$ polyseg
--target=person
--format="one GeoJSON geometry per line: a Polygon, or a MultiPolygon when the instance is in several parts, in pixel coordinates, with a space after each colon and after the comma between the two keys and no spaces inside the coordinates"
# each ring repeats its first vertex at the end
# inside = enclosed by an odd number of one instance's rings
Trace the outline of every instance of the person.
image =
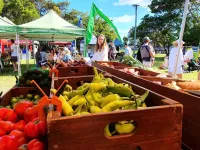
{"type": "Polygon", "coordinates": [[[132,56],[132,51],[130,47],[129,47],[127,43],[126,42],[124,46],[125,50],[124,56],[128,56],[126,55],[132,56]]]}
{"type": "Polygon", "coordinates": [[[40,53],[43,47],[41,46],[40,46],[35,55],[36,63],[36,67],[40,67],[41,66],[42,58],[40,53]]]}
{"type": "Polygon", "coordinates": [[[110,61],[115,60],[116,47],[115,46],[112,40],[111,40],[109,44],[109,46],[108,57],[110,61]]]}
{"type": "Polygon", "coordinates": [[[64,51],[65,51],[69,50],[67,46],[67,44],[65,44],[64,47],[64,51]]]}
{"type": "Polygon", "coordinates": [[[13,65],[14,71],[15,72],[17,72],[17,60],[18,62],[17,53],[17,45],[15,43],[14,39],[11,39],[11,44],[12,42],[11,48],[10,52],[11,50],[11,61],[13,65]]]}
{"type": "Polygon", "coordinates": [[[151,68],[154,60],[155,54],[155,52],[152,46],[149,44],[151,40],[150,39],[149,37],[145,37],[143,41],[144,42],[140,49],[141,58],[143,65],[144,65],[148,68],[151,68]]]}
{"type": "Polygon", "coordinates": [[[72,58],[70,50],[66,50],[65,53],[65,54],[62,60],[65,62],[73,61],[72,60],[72,58]]]}
{"type": "Polygon", "coordinates": [[[179,40],[173,42],[173,47],[170,52],[169,57],[169,61],[168,72],[169,76],[173,76],[174,71],[175,73],[176,74],[178,78],[182,79],[182,75],[183,71],[182,67],[183,63],[188,61],[189,60],[184,60],[183,55],[182,48],[183,50],[183,44],[186,43],[182,41],[181,43],[181,47],[179,55],[179,57],[177,58],[179,48],[178,50],[178,46],[179,40]],[[176,73],[175,70],[176,61],[178,59],[176,73]]]}
{"type": "Polygon", "coordinates": [[[108,46],[106,41],[106,37],[102,34],[100,34],[97,39],[96,47],[95,48],[95,52],[93,56],[88,63],[89,64],[91,64],[91,61],[108,61],[108,46]]]}

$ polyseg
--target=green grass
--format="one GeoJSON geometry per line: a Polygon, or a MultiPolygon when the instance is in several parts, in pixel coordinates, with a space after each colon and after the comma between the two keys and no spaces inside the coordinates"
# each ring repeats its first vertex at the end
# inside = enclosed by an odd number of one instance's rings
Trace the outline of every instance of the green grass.
{"type": "MultiPolygon", "coordinates": [[[[13,72],[13,70],[14,70],[12,65],[11,62],[9,66],[5,66],[4,68],[4,72],[0,72],[0,92],[2,91],[4,93],[14,86],[16,82],[15,74],[17,77],[18,73],[17,72],[13,72]]],[[[24,60],[21,61],[21,66],[22,74],[26,69],[27,67],[30,68],[36,66],[34,65],[34,61],[33,59],[29,61],[29,65],[28,66],[26,65],[26,61],[24,60]]]]}
{"type": "MultiPolygon", "coordinates": [[[[163,64],[164,60],[164,57],[167,55],[163,54],[156,54],[155,63],[153,66],[153,69],[158,72],[167,74],[168,72],[168,70],[167,69],[163,70],[158,68],[163,64]]],[[[193,71],[189,73],[184,73],[183,75],[183,79],[186,80],[197,80],[198,71],[197,73],[197,71],[193,71]]]]}

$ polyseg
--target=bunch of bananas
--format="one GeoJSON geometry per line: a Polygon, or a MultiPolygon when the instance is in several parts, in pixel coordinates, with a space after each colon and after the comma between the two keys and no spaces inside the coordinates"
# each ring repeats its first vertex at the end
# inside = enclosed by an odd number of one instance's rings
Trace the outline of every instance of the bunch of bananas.
{"type": "MultiPolygon", "coordinates": [[[[116,83],[110,78],[105,78],[102,73],[98,74],[97,70],[95,67],[94,70],[95,75],[91,83],[84,83],[79,87],[75,90],[74,91],[70,85],[66,85],[61,95],[60,93],[59,99],[62,103],[63,114],[66,116],[79,115],[84,115],[88,114],[108,112],[115,111],[133,109],[138,109],[146,107],[145,100],[148,95],[149,91],[147,91],[142,95],[137,95],[132,89],[132,87],[127,84],[121,83],[116,83]]],[[[133,124],[129,122],[129,123],[126,122],[122,124],[120,122],[115,125],[116,132],[120,134],[127,133],[127,132],[122,130],[122,131],[118,130],[119,128],[121,129],[125,127],[126,125],[126,129],[129,125],[129,131],[131,131],[135,128],[133,124]]],[[[56,89],[52,89],[52,93],[56,93],[56,89]]],[[[108,131],[109,124],[106,128],[105,126],[105,131],[108,131]]],[[[105,134],[108,135],[108,136],[113,134],[105,134]]]]}

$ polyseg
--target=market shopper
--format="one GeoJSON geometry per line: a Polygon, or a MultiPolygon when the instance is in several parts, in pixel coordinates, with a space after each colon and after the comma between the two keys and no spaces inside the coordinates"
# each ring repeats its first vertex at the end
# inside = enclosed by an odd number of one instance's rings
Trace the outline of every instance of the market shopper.
{"type": "Polygon", "coordinates": [[[144,42],[140,49],[141,58],[143,65],[144,65],[148,68],[151,68],[152,66],[155,55],[155,52],[153,48],[150,44],[150,40],[151,41],[149,37],[145,37],[143,41],[144,42]]]}
{"type": "Polygon", "coordinates": [[[97,39],[96,47],[95,48],[95,52],[93,56],[88,63],[91,64],[91,61],[108,61],[108,46],[106,41],[106,37],[102,34],[100,34],[97,39]]]}
{"type": "Polygon", "coordinates": [[[72,61],[72,58],[70,50],[66,50],[65,53],[65,54],[62,60],[64,61],[62,62],[68,62],[72,61]]]}
{"type": "Polygon", "coordinates": [[[17,60],[18,62],[17,53],[17,45],[15,43],[14,39],[11,39],[11,44],[12,42],[11,48],[10,52],[11,50],[11,61],[13,65],[14,71],[15,72],[17,72],[17,60]]]}
{"type": "Polygon", "coordinates": [[[110,61],[115,60],[116,47],[115,46],[112,40],[111,40],[109,44],[109,46],[108,57],[110,61]]]}
{"type": "Polygon", "coordinates": [[[182,51],[184,42],[182,40],[181,45],[179,56],[177,59],[178,51],[179,51],[178,46],[179,40],[173,42],[173,47],[170,52],[169,57],[169,63],[168,70],[169,76],[173,76],[174,71],[175,72],[175,74],[178,78],[182,79],[182,75],[183,71],[182,66],[184,62],[188,62],[190,60],[184,60],[183,57],[183,53],[182,51]],[[178,58],[176,73],[175,71],[176,61],[178,58]]]}
{"type": "Polygon", "coordinates": [[[124,46],[125,50],[125,54],[123,55],[128,56],[126,55],[132,56],[132,51],[130,47],[129,47],[127,43],[126,42],[124,46]]]}

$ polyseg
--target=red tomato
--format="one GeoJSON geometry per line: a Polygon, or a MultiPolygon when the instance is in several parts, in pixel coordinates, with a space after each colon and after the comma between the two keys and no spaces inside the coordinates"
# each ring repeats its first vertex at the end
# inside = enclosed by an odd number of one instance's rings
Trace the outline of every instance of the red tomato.
{"type": "Polygon", "coordinates": [[[24,127],[26,126],[26,122],[23,120],[18,121],[16,124],[15,122],[14,129],[21,131],[24,131],[24,127]]]}
{"type": "Polygon", "coordinates": [[[44,150],[44,144],[37,139],[35,139],[31,140],[28,144],[28,150],[44,150]]]}
{"type": "Polygon", "coordinates": [[[37,118],[31,121],[25,126],[24,131],[26,136],[31,139],[38,138],[39,138],[46,135],[46,126],[44,121],[41,121],[37,118]]]}
{"type": "Polygon", "coordinates": [[[38,117],[38,113],[37,106],[35,105],[31,108],[32,107],[27,108],[24,114],[24,119],[27,123],[38,117]]]}
{"type": "Polygon", "coordinates": [[[13,130],[9,135],[15,136],[17,138],[18,142],[18,146],[20,146],[26,143],[26,140],[24,132],[16,130],[13,130]]]}
{"type": "Polygon", "coordinates": [[[23,119],[24,118],[24,114],[27,108],[34,106],[33,105],[33,103],[29,101],[21,101],[17,103],[16,104],[14,108],[15,113],[16,112],[20,119],[23,119]]]}

